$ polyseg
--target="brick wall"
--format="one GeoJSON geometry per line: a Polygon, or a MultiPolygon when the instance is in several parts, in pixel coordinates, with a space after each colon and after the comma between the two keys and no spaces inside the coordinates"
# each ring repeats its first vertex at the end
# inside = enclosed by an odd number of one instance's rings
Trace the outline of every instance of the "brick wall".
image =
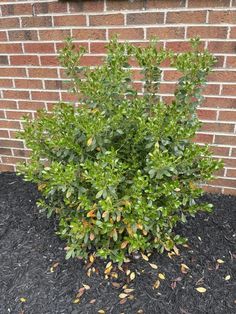
{"type": "MultiPolygon", "coordinates": [[[[111,1],[107,0],[63,1],[50,0],[46,1],[0,0],[0,7],[0,121],[0,171],[15,171],[15,163],[29,157],[29,152],[22,141],[15,139],[15,132],[22,127],[21,116],[27,113],[34,118],[36,109],[44,108],[49,109],[58,100],[73,101],[73,97],[67,93],[63,70],[58,64],[57,55],[65,36],[72,35],[78,43],[88,48],[88,54],[82,59],[83,65],[94,65],[99,63],[104,55],[104,45],[114,33],[118,33],[121,40],[127,40],[137,43],[146,42],[151,36],[156,35],[160,40],[160,45],[178,51],[182,51],[188,48],[187,39],[198,34],[202,39],[202,46],[207,48],[217,56],[218,62],[214,72],[210,75],[208,84],[204,92],[206,99],[199,111],[199,117],[205,123],[195,139],[200,143],[207,143],[211,146],[215,156],[223,159],[226,167],[218,173],[218,178],[207,187],[207,191],[236,194],[236,0],[156,0],[111,1]]],[[[163,68],[163,81],[160,92],[167,100],[171,95],[177,77],[176,72],[168,68],[163,68]]]]}

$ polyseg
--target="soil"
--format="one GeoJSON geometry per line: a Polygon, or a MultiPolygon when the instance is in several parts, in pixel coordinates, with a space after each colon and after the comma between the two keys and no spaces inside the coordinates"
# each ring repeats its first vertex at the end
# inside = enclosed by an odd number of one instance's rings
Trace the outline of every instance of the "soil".
{"type": "Polygon", "coordinates": [[[136,273],[136,279],[127,284],[129,288],[133,288],[132,297],[121,300],[119,296],[125,283],[125,275],[113,280],[118,288],[114,287],[111,280],[106,280],[103,273],[105,262],[95,263],[95,267],[99,273],[92,273],[89,278],[83,262],[77,259],[65,260],[65,243],[59,239],[55,233],[57,223],[54,218],[47,219],[44,215],[39,213],[36,204],[38,193],[36,188],[33,184],[25,182],[14,174],[2,173],[0,177],[0,314],[92,314],[98,313],[131,314],[141,313],[150,314],[154,313],[193,314],[232,314],[236,312],[236,198],[232,196],[216,195],[209,194],[203,197],[214,204],[215,211],[209,215],[204,213],[198,214],[195,219],[190,218],[187,224],[178,227],[178,232],[189,238],[189,247],[180,247],[180,256],[173,256],[153,254],[148,263],[141,258],[128,263],[125,267],[136,273]],[[90,289],[86,290],[80,298],[78,305],[73,303],[76,299],[76,295],[83,284],[89,285],[90,289]],[[161,285],[153,290],[153,284],[157,281],[159,273],[164,274],[165,279],[159,279],[161,285]],[[202,286],[207,290],[202,294],[195,289],[202,286]],[[149,262],[159,265],[157,270],[150,267],[149,262]],[[181,269],[181,263],[187,265],[189,269],[181,269]]]}

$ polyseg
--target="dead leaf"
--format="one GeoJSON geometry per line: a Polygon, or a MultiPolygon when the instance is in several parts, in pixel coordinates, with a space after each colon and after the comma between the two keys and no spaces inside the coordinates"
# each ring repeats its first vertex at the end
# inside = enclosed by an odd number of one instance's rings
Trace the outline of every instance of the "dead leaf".
{"type": "Polygon", "coordinates": [[[98,313],[101,314],[105,314],[105,311],[101,309],[102,310],[98,310],[98,313]]]}
{"type": "Polygon", "coordinates": [[[20,298],[20,302],[24,303],[28,300],[26,298],[22,297],[20,298]]]}
{"type": "Polygon", "coordinates": [[[81,287],[76,295],[76,299],[78,299],[85,293],[85,289],[83,286],[82,289],[81,287]]]}
{"type": "Polygon", "coordinates": [[[125,299],[121,299],[119,303],[122,304],[123,304],[127,302],[127,298],[123,298],[125,299]]]}
{"type": "Polygon", "coordinates": [[[131,272],[129,269],[126,271],[126,275],[129,276],[131,272]]]}
{"type": "Polygon", "coordinates": [[[96,301],[96,299],[93,299],[89,301],[90,304],[94,304],[96,301]]]}
{"type": "Polygon", "coordinates": [[[130,275],[130,280],[134,280],[136,275],[135,274],[133,271],[130,275]]]}
{"type": "Polygon", "coordinates": [[[159,273],[158,276],[161,280],[165,280],[165,275],[161,273],[159,273]]]}
{"type": "Polygon", "coordinates": [[[94,256],[92,254],[89,256],[89,260],[91,264],[92,263],[93,264],[95,260],[94,256]]]}
{"type": "Polygon", "coordinates": [[[231,276],[229,275],[228,275],[224,278],[226,281],[230,280],[231,276]]]}
{"type": "Polygon", "coordinates": [[[92,233],[90,233],[90,237],[89,237],[91,241],[93,241],[95,237],[96,236],[92,233]]]}
{"type": "Polygon", "coordinates": [[[130,293],[134,291],[134,289],[130,288],[128,288],[124,290],[124,293],[130,293]]]}
{"type": "Polygon", "coordinates": [[[176,255],[178,256],[179,254],[179,249],[175,246],[174,245],[173,249],[176,255]]]}
{"type": "Polygon", "coordinates": [[[112,269],[112,264],[111,266],[105,269],[104,274],[108,275],[108,273],[109,275],[112,269]]]}
{"type": "Polygon", "coordinates": [[[221,259],[217,259],[217,263],[219,264],[223,264],[225,262],[221,259]]]}
{"type": "Polygon", "coordinates": [[[171,284],[171,288],[174,290],[175,289],[177,284],[176,281],[173,281],[171,284]]]}
{"type": "Polygon", "coordinates": [[[122,299],[126,298],[128,295],[125,293],[121,293],[120,295],[119,293],[119,298],[122,299]]]}
{"type": "Polygon", "coordinates": [[[85,284],[82,284],[85,289],[85,290],[89,290],[90,288],[90,286],[85,284]]]}
{"type": "Polygon", "coordinates": [[[206,288],[202,287],[200,287],[196,288],[197,291],[201,293],[205,293],[206,292],[206,288]]]}
{"type": "Polygon", "coordinates": [[[181,264],[181,272],[185,274],[188,273],[189,269],[189,267],[185,264],[181,264]]]}
{"type": "Polygon", "coordinates": [[[145,312],[141,309],[139,310],[138,310],[137,314],[143,314],[145,312]]]}
{"type": "Polygon", "coordinates": [[[121,286],[121,284],[116,282],[112,282],[112,285],[116,288],[120,288],[121,286]]]}
{"type": "Polygon", "coordinates": [[[110,268],[108,267],[112,266],[112,262],[110,262],[112,261],[108,262],[105,268],[110,268]]]}
{"type": "Polygon", "coordinates": [[[92,144],[93,140],[92,136],[91,138],[89,138],[87,142],[87,146],[90,146],[92,144]]]}
{"type": "Polygon", "coordinates": [[[150,263],[148,264],[152,267],[150,268],[157,269],[158,269],[158,266],[156,264],[150,263]]]}
{"type": "Polygon", "coordinates": [[[143,259],[143,260],[148,261],[149,261],[149,260],[148,256],[145,255],[141,253],[141,255],[143,259]]]}
{"type": "Polygon", "coordinates": [[[160,281],[158,280],[156,280],[153,286],[154,289],[158,289],[160,285],[160,281]]]}
{"type": "Polygon", "coordinates": [[[124,241],[121,245],[121,249],[123,249],[128,245],[128,241],[124,241]]]}
{"type": "Polygon", "coordinates": [[[78,304],[80,301],[80,299],[76,299],[72,302],[75,304],[78,304]]]}

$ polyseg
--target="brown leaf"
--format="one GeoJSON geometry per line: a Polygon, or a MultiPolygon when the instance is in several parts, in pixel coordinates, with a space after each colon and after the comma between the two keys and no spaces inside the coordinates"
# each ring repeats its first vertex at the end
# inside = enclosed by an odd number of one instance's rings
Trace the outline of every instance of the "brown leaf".
{"type": "Polygon", "coordinates": [[[157,279],[154,284],[153,287],[154,289],[158,289],[160,285],[160,281],[157,279]]]}
{"type": "Polygon", "coordinates": [[[127,302],[127,298],[123,298],[125,299],[121,299],[119,303],[121,304],[125,304],[127,302]]]}
{"type": "Polygon", "coordinates": [[[76,299],[80,298],[85,292],[85,288],[83,286],[82,289],[81,287],[76,295],[76,299]]]}
{"type": "Polygon", "coordinates": [[[128,295],[125,293],[121,293],[120,295],[119,293],[119,298],[122,299],[126,298],[128,295]]]}
{"type": "Polygon", "coordinates": [[[188,273],[189,269],[189,267],[185,264],[182,263],[181,266],[181,272],[185,274],[188,273]]]}
{"type": "Polygon", "coordinates": [[[96,299],[93,299],[89,301],[90,304],[94,304],[96,301],[96,299]]]}
{"type": "Polygon", "coordinates": [[[116,282],[112,282],[111,284],[116,288],[120,288],[121,286],[121,284],[116,282]]]}
{"type": "Polygon", "coordinates": [[[171,284],[171,288],[174,290],[175,289],[177,284],[176,281],[173,281],[171,284]]]}

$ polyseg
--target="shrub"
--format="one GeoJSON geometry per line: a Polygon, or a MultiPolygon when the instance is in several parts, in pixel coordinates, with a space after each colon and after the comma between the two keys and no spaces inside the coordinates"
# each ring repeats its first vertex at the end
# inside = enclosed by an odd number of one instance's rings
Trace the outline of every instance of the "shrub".
{"type": "Polygon", "coordinates": [[[192,48],[190,52],[175,54],[167,50],[156,50],[156,42],[151,42],[146,48],[136,47],[127,43],[121,44],[114,38],[108,45],[107,56],[102,65],[92,68],[80,66],[80,58],[84,53],[84,49],[76,50],[71,39],[68,39],[65,48],[61,51],[60,60],[72,82],[72,91],[78,95],[78,106],[62,103],[57,104],[51,113],[40,111],[37,119],[33,121],[26,119],[24,131],[20,135],[32,151],[31,162],[20,166],[20,173],[24,174],[25,179],[37,183],[42,196],[38,203],[41,208],[47,211],[48,216],[55,212],[59,219],[58,235],[67,240],[67,258],[77,256],[86,258],[90,252],[95,252],[96,256],[122,263],[127,256],[137,251],[142,252],[157,249],[160,253],[186,241],[172,230],[178,222],[186,222],[188,215],[194,216],[198,211],[211,211],[211,204],[200,204],[195,201],[203,192],[198,184],[212,179],[213,172],[221,167],[221,162],[213,160],[207,147],[196,144],[192,140],[200,124],[195,111],[202,100],[201,93],[207,75],[215,62],[213,56],[206,51],[199,52],[198,39],[192,40],[192,48]],[[162,73],[160,66],[166,61],[181,73],[172,103],[168,105],[157,95],[162,73]],[[140,69],[139,73],[143,78],[143,94],[136,91],[130,64],[137,64],[140,69]]]}

